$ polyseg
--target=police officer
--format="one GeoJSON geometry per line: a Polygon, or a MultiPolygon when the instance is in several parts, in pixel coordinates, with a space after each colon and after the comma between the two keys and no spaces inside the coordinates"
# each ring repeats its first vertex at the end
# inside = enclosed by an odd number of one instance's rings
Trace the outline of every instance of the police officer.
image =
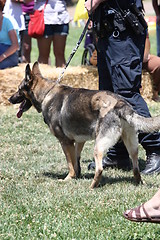
{"type": "MultiPolygon", "coordinates": [[[[143,6],[141,0],[86,0],[85,6],[93,20],[93,29],[96,33],[98,37],[97,50],[97,62],[99,77],[99,90],[108,90],[121,95],[130,103],[137,112],[139,114],[146,117],[151,117],[146,103],[140,94],[142,66],[147,27],[142,14],[143,6]]],[[[160,134],[157,132],[152,134],[144,133],[139,133],[139,143],[142,145],[146,152],[147,159],[145,168],[142,173],[147,174],[160,173],[160,134]]],[[[130,161],[128,153],[122,141],[109,150],[107,157],[102,160],[103,168],[111,166],[116,166],[123,169],[130,169],[130,161]]],[[[93,162],[89,164],[88,169],[95,169],[95,163],[93,162]]]]}

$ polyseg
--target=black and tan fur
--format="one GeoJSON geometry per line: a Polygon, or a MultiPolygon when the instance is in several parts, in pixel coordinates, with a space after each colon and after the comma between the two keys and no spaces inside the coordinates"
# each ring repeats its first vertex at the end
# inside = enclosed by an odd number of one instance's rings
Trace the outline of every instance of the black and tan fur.
{"type": "Polygon", "coordinates": [[[42,112],[45,121],[52,133],[59,140],[67,160],[69,172],[65,180],[79,177],[81,172],[80,163],[80,158],[81,152],[86,141],[95,139],[94,153],[94,157],[96,164],[95,175],[91,185],[92,188],[97,187],[100,181],[103,169],[102,166],[102,161],[103,155],[107,152],[109,148],[116,144],[121,137],[125,144],[133,163],[133,171],[136,183],[141,183],[141,178],[138,165],[138,144],[137,131],[139,130],[147,132],[152,132],[160,128],[160,117],[146,118],[139,116],[125,100],[121,97],[108,91],[100,91],[77,88],[73,88],[59,84],[53,81],[43,78],[39,69],[38,63],[36,61],[31,71],[29,64],[26,67],[24,80],[21,83],[17,92],[8,100],[13,104],[21,103],[18,116],[20,117],[24,111],[27,111],[32,105],[36,108],[38,112],[42,112]]]}

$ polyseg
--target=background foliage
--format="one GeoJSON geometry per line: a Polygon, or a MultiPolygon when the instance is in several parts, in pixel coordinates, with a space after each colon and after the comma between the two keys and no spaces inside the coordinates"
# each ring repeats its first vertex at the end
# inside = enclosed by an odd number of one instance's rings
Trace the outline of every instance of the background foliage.
{"type": "MultiPolygon", "coordinates": [[[[108,169],[104,171],[100,187],[91,191],[89,188],[95,172],[87,170],[88,163],[93,159],[93,148],[94,142],[87,142],[83,151],[81,163],[82,171],[82,178],[68,182],[62,182],[58,180],[65,178],[68,171],[66,161],[60,145],[44,123],[41,115],[32,109],[25,113],[21,119],[16,119],[16,113],[17,109],[12,107],[2,108],[1,106],[0,111],[0,177],[1,181],[0,188],[0,239],[60,239],[69,240],[73,239],[124,240],[159,240],[160,225],[133,223],[124,219],[122,213],[127,209],[138,205],[142,203],[152,196],[159,187],[160,175],[148,176],[141,176],[145,184],[137,186],[134,184],[133,173],[115,169],[108,169]]],[[[139,150],[140,166],[143,170],[145,155],[144,151],[140,145],[139,150]]],[[[158,114],[158,104],[150,104],[150,109],[152,114],[158,114]]]]}

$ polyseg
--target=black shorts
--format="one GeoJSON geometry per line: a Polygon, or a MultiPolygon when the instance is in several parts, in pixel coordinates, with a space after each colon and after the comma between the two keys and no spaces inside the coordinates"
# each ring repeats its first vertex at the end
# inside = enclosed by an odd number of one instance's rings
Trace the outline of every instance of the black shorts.
{"type": "Polygon", "coordinates": [[[54,24],[45,24],[45,28],[44,35],[46,38],[50,36],[53,36],[57,34],[60,35],[68,35],[69,31],[69,24],[60,24],[62,25],[54,24]]]}

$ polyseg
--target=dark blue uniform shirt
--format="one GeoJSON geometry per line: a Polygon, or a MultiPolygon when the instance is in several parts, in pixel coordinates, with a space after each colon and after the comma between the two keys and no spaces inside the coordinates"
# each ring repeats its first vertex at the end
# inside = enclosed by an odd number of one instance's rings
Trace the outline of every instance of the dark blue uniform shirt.
{"type": "MultiPolygon", "coordinates": [[[[146,117],[150,117],[149,109],[146,103],[142,97],[139,90],[141,87],[141,81],[142,65],[145,42],[145,31],[140,34],[135,34],[131,26],[127,26],[125,30],[120,32],[116,37],[114,34],[114,29],[106,34],[99,37],[97,46],[98,48],[97,54],[99,78],[99,90],[108,90],[116,93],[122,96],[133,106],[134,110],[141,115],[146,117]]],[[[139,141],[144,148],[148,152],[152,152],[160,148],[160,134],[156,133],[152,134],[140,133],[139,136],[139,141]]],[[[118,6],[123,10],[130,9],[131,4],[135,3],[138,8],[143,8],[142,1],[140,0],[109,0],[103,2],[101,6],[107,8],[101,8],[105,11],[109,8],[119,9],[118,6]]],[[[128,154],[123,143],[119,144],[119,143],[107,153],[109,157],[116,157],[119,161],[125,159],[126,154],[128,158],[128,154]]],[[[103,20],[103,15],[101,15],[101,20],[103,20]]],[[[110,22],[114,22],[112,18],[110,22]]]]}
{"type": "Polygon", "coordinates": [[[117,0],[117,2],[116,4],[116,0],[108,0],[107,2],[109,5],[110,6],[114,8],[118,7],[117,6],[117,3],[118,3],[121,8],[123,9],[127,9],[131,6],[129,5],[135,3],[138,8],[142,8],[143,5],[141,0],[117,0]]]}

